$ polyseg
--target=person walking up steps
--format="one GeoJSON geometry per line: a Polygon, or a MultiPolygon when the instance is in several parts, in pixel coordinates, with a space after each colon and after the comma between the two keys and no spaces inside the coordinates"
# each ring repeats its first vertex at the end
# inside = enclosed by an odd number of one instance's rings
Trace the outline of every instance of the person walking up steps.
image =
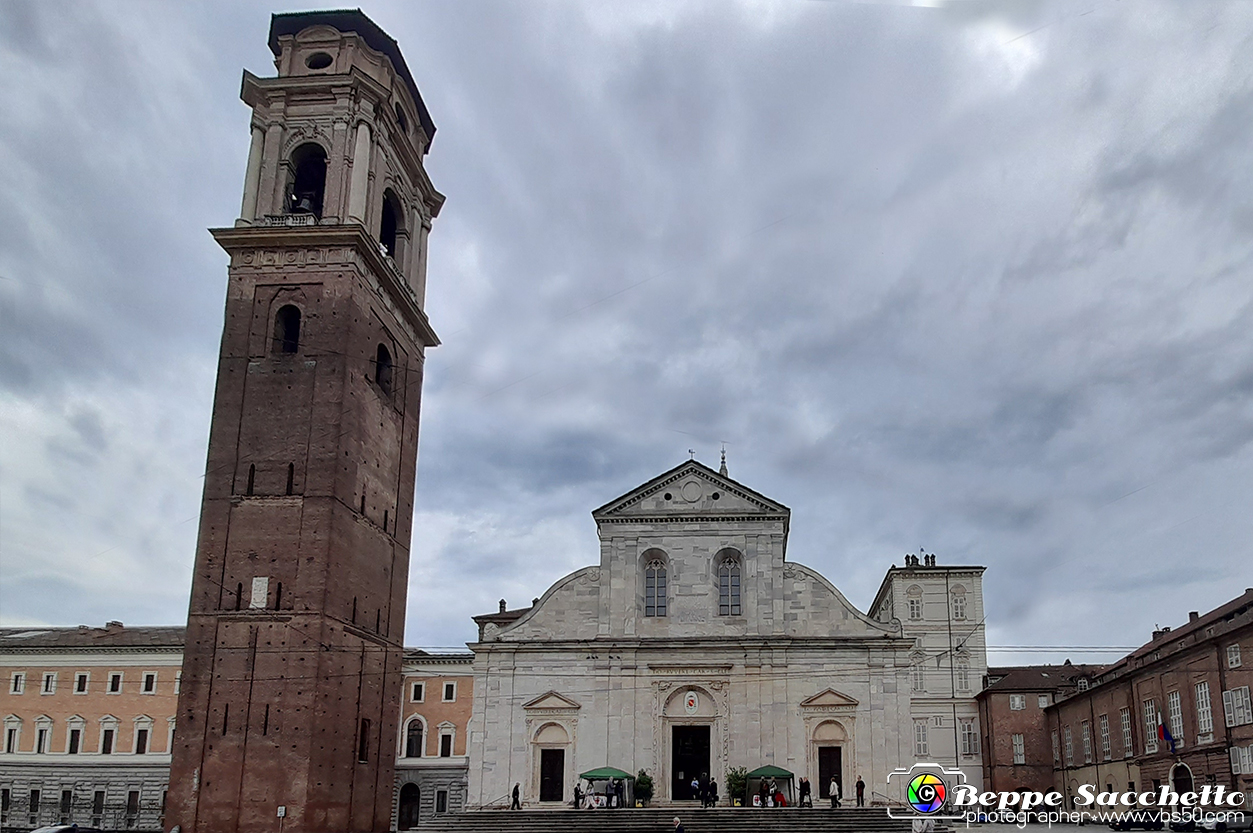
{"type": "Polygon", "coordinates": [[[831,804],[831,809],[837,809],[840,805],[840,785],[837,779],[833,776],[830,780],[829,785],[829,796],[831,804]]]}
{"type": "Polygon", "coordinates": [[[516,782],[512,792],[511,810],[521,810],[520,799],[520,784],[516,782]]]}

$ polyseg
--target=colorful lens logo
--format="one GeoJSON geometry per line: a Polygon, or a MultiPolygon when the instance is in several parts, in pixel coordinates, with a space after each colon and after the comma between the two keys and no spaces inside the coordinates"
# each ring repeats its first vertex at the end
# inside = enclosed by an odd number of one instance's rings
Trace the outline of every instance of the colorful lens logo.
{"type": "Polygon", "coordinates": [[[929,814],[939,811],[944,805],[946,790],[944,782],[938,777],[931,773],[922,773],[913,778],[908,785],[908,802],[918,813],[929,814]]]}

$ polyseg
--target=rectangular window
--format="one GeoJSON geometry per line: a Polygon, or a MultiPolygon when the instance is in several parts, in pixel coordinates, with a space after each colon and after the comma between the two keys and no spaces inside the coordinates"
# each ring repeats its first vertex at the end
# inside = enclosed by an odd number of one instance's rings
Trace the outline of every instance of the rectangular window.
{"type": "Polygon", "coordinates": [[[453,735],[445,733],[440,735],[440,757],[451,757],[453,748],[453,735]]]}
{"type": "Polygon", "coordinates": [[[1238,668],[1242,664],[1240,648],[1240,644],[1232,644],[1226,648],[1228,668],[1238,668]]]}
{"type": "Polygon", "coordinates": [[[424,682],[413,682],[411,690],[411,702],[420,703],[424,701],[424,682]]]}
{"type": "Polygon", "coordinates": [[[967,719],[960,722],[962,746],[962,754],[968,756],[976,756],[979,751],[979,740],[975,728],[975,724],[974,720],[967,719]]]}
{"type": "Polygon", "coordinates": [[[19,729],[15,727],[8,727],[6,730],[5,753],[16,753],[18,750],[19,729]]]}
{"type": "Polygon", "coordinates": [[[55,693],[57,686],[57,674],[54,672],[45,672],[43,678],[41,693],[46,695],[55,693]]]}
{"type": "Polygon", "coordinates": [[[4,788],[0,790],[0,824],[7,823],[10,809],[11,799],[10,789],[4,788]]]}
{"type": "Polygon", "coordinates": [[[142,693],[147,694],[151,694],[155,693],[156,689],[157,674],[154,672],[146,672],[143,677],[142,693]]]}
{"type": "Polygon", "coordinates": [[[148,742],[149,730],[141,728],[136,730],[135,754],[146,754],[148,747],[148,742]]]}
{"type": "Polygon", "coordinates": [[[448,791],[443,789],[436,791],[435,813],[446,813],[448,810],[448,791]]]}
{"type": "Polygon", "coordinates": [[[928,735],[928,728],[926,720],[915,720],[914,725],[915,755],[919,757],[927,756],[929,754],[928,735]]]}
{"type": "Polygon", "coordinates": [[[62,790],[60,802],[60,812],[61,816],[60,820],[62,824],[68,823],[71,810],[73,794],[71,790],[62,790]]]}
{"type": "Polygon", "coordinates": [[[80,752],[81,738],[81,730],[76,728],[70,730],[69,737],[68,754],[77,754],[80,752]]]}
{"type": "Polygon", "coordinates": [[[1039,708],[1042,709],[1047,708],[1050,704],[1049,695],[1043,694],[1038,696],[1037,702],[1039,708]]]}
{"type": "Polygon", "coordinates": [[[912,598],[908,600],[908,604],[909,620],[922,620],[922,599],[912,598]]]}
{"type": "Polygon", "coordinates": [[[1133,755],[1132,719],[1130,708],[1125,707],[1120,710],[1120,715],[1121,729],[1123,741],[1123,757],[1129,757],[1133,755]]]}
{"type": "Polygon", "coordinates": [[[1025,695],[1019,694],[1011,694],[1009,700],[1009,706],[1011,710],[1025,710],[1026,706],[1026,699],[1025,695]]]}
{"type": "Polygon", "coordinates": [[[371,721],[363,718],[360,722],[359,742],[358,751],[358,762],[368,762],[369,740],[371,721]]]}
{"type": "Polygon", "coordinates": [[[1224,707],[1225,725],[1231,727],[1253,722],[1253,707],[1250,702],[1250,690],[1247,685],[1240,688],[1224,691],[1222,695],[1224,707]]]}
{"type": "Polygon", "coordinates": [[[126,808],[126,823],[128,828],[133,828],[137,820],[139,809],[139,791],[133,790],[128,792],[126,808]]]}
{"type": "Polygon", "coordinates": [[[1181,698],[1179,690],[1168,692],[1167,698],[1168,710],[1168,719],[1170,732],[1175,741],[1176,746],[1182,745],[1184,740],[1184,730],[1182,718],[1182,711],[1181,698]]]}
{"type": "Polygon", "coordinates": [[[1088,764],[1092,762],[1092,742],[1090,729],[1090,725],[1088,721],[1081,721],[1081,733],[1084,757],[1084,763],[1088,764]]]}
{"type": "Polygon", "coordinates": [[[741,572],[739,564],[733,560],[729,559],[722,563],[719,569],[719,615],[741,616],[741,572]]]}
{"type": "Polygon", "coordinates": [[[38,728],[36,735],[35,753],[41,754],[47,751],[47,746],[49,730],[45,728],[38,728]]]}
{"type": "Polygon", "coordinates": [[[1060,754],[1058,732],[1054,729],[1051,734],[1053,758],[1054,764],[1059,764],[1061,759],[1060,754]]]}
{"type": "Polygon", "coordinates": [[[176,695],[180,694],[181,690],[181,670],[176,673],[174,684],[174,694],[176,695]]]}
{"type": "Polygon", "coordinates": [[[959,594],[952,595],[953,607],[953,615],[955,620],[962,620],[966,619],[966,599],[965,595],[959,594]]]}
{"type": "Polygon", "coordinates": [[[74,692],[77,694],[84,694],[88,692],[89,678],[89,673],[83,672],[78,672],[75,677],[75,683],[74,692]]]}
{"type": "Polygon", "coordinates": [[[10,693],[19,695],[24,693],[25,674],[22,672],[17,672],[12,675],[11,680],[10,693]]]}
{"type": "Polygon", "coordinates": [[[1013,755],[1013,764],[1025,764],[1025,749],[1024,736],[1021,734],[1015,734],[1011,735],[1013,755]]]}
{"type": "Polygon", "coordinates": [[[108,693],[113,694],[121,693],[122,688],[123,676],[121,672],[114,672],[109,675],[108,693]]]}
{"type": "Polygon", "coordinates": [[[41,799],[41,794],[40,790],[31,790],[28,809],[29,817],[29,823],[33,825],[38,823],[41,799]]]}
{"type": "Polygon", "coordinates": [[[963,660],[958,663],[956,670],[956,678],[957,690],[961,692],[970,692],[970,676],[969,665],[967,661],[963,660]]]}
{"type": "Polygon", "coordinates": [[[443,702],[454,702],[456,698],[456,682],[445,682],[443,689],[443,702]]]}
{"type": "Polygon", "coordinates": [[[1112,756],[1112,751],[1108,714],[1103,714],[1099,716],[1099,723],[1100,739],[1103,759],[1107,761],[1111,760],[1112,756]]]}
{"type": "Polygon", "coordinates": [[[115,730],[111,729],[105,729],[102,734],[100,754],[111,754],[113,749],[115,730]]]}
{"type": "Polygon", "coordinates": [[[924,660],[921,658],[916,658],[911,668],[911,692],[921,692],[925,691],[925,670],[923,664],[924,660]]]}
{"type": "Polygon", "coordinates": [[[659,561],[649,562],[645,572],[645,617],[665,617],[667,604],[667,571],[664,564],[659,561]]]}
{"type": "Polygon", "coordinates": [[[105,791],[101,790],[94,791],[92,803],[92,825],[97,827],[102,826],[105,795],[105,791]]]}
{"type": "Polygon", "coordinates": [[[1157,753],[1157,726],[1156,707],[1154,699],[1147,699],[1142,702],[1143,712],[1143,724],[1145,728],[1144,749],[1146,754],[1157,753]]]}
{"type": "Polygon", "coordinates": [[[1073,741],[1071,728],[1068,724],[1063,731],[1065,762],[1067,766],[1073,766],[1074,761],[1073,750],[1073,741]]]}
{"type": "Polygon", "coordinates": [[[1077,680],[1078,682],[1077,687],[1079,691],[1087,691],[1089,687],[1089,679],[1082,677],[1077,680]]]}
{"type": "MultiPolygon", "coordinates": [[[[1195,684],[1195,693],[1197,713],[1198,734],[1203,737],[1207,735],[1212,737],[1213,729],[1213,720],[1209,686],[1207,680],[1195,684]]],[[[1208,742],[1203,741],[1198,738],[1198,742],[1208,742]]]]}

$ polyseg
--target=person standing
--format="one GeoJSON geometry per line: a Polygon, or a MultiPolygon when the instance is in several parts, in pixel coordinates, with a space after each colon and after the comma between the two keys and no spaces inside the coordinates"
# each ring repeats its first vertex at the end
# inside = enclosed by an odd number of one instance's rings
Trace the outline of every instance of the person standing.
{"type": "Polygon", "coordinates": [[[808,798],[810,801],[810,805],[812,808],[812,801],[810,798],[810,785],[808,779],[802,775],[799,783],[798,794],[798,807],[804,807],[808,798]]]}
{"type": "Polygon", "coordinates": [[[573,805],[576,810],[581,808],[582,791],[581,788],[581,780],[576,782],[574,789],[574,800],[573,805]]]}
{"type": "Polygon", "coordinates": [[[855,785],[856,795],[856,807],[864,807],[864,802],[865,784],[860,775],[859,775],[855,785]]]}
{"type": "Polygon", "coordinates": [[[839,783],[833,775],[829,783],[829,796],[831,805],[831,809],[835,809],[839,807],[839,792],[840,790],[839,783]]]}
{"type": "Polygon", "coordinates": [[[711,779],[707,787],[708,807],[715,807],[719,801],[718,786],[716,780],[711,779]]]}
{"type": "Polygon", "coordinates": [[[520,783],[516,783],[512,791],[512,795],[511,810],[521,810],[520,799],[520,783]]]}
{"type": "Polygon", "coordinates": [[[684,829],[679,817],[674,817],[673,821],[674,829],[674,833],[684,833],[684,829]]]}

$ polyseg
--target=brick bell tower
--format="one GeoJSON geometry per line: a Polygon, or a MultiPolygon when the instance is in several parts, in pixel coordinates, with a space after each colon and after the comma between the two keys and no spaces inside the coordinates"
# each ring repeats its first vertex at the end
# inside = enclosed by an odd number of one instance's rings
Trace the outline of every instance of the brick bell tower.
{"type": "Polygon", "coordinates": [[[359,10],[274,15],[268,37],[278,76],[264,79],[244,72],[241,98],[252,108],[251,139],[240,219],[211,233],[229,255],[228,289],[193,580],[165,827],[192,831],[279,831],[300,833],[390,830],[404,626],[424,350],[439,343],[423,311],[428,231],[445,198],[433,188],[422,163],[436,129],[395,42],[359,10]]]}

